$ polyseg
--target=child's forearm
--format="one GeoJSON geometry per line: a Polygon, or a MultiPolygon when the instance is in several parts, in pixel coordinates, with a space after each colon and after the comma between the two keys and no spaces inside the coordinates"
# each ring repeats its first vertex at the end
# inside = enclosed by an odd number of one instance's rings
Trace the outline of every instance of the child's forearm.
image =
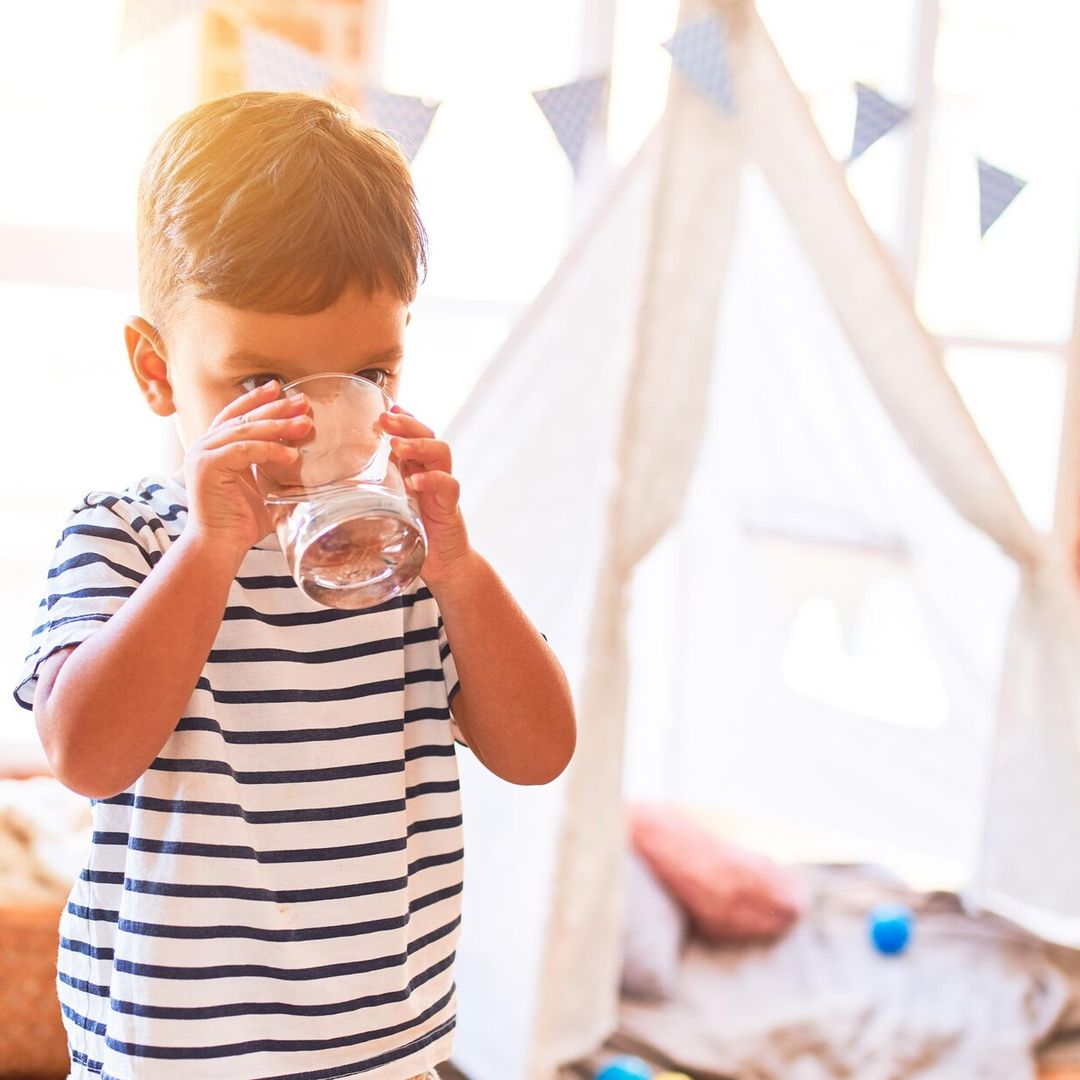
{"type": "Polygon", "coordinates": [[[52,655],[41,667],[33,712],[45,751],[56,776],[69,788],[92,798],[104,798],[125,790],[152,762],[175,727],[195,687],[221,623],[231,582],[239,566],[239,555],[208,539],[185,531],[125,604],[104,626],[76,648],[52,655]]]}
{"type": "Polygon", "coordinates": [[[562,772],[572,755],[576,739],[574,709],[567,681],[556,656],[526,617],[491,566],[473,552],[453,583],[431,588],[441,610],[462,689],[453,701],[452,712],[471,749],[487,768],[508,781],[521,784],[547,784],[562,772]]]}

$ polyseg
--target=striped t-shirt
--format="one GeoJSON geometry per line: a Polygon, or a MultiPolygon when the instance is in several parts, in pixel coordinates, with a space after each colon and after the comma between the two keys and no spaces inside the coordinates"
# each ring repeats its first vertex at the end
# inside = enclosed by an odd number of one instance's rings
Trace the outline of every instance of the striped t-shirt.
{"type": "MultiPolygon", "coordinates": [[[[316,605],[295,585],[273,535],[249,550],[231,587],[222,625],[185,712],[152,764],[124,793],[92,802],[94,839],[61,921],[57,985],[75,1078],[326,1078],[359,1075],[376,1080],[400,1080],[423,1073],[449,1057],[456,1014],[452,967],[459,930],[462,882],[461,810],[450,703],[458,684],[437,603],[420,581],[404,596],[367,611],[345,612],[316,605]]],[[[32,650],[15,695],[30,709],[40,663],[59,648],[84,641],[121,607],[180,534],[186,518],[185,491],[173,478],[153,477],[117,494],[93,493],[73,512],[58,542],[32,650]]]]}

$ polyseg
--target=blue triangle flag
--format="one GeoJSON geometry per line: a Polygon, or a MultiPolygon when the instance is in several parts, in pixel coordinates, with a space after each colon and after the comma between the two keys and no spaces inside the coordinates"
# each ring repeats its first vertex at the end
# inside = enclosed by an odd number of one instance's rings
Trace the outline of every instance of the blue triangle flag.
{"type": "Polygon", "coordinates": [[[979,183],[980,221],[981,236],[985,236],[988,231],[1026,185],[1026,181],[991,165],[981,159],[977,159],[979,183]]]}
{"type": "Polygon", "coordinates": [[[428,101],[418,97],[393,93],[379,88],[370,87],[364,91],[364,104],[369,117],[375,124],[393,137],[411,163],[414,159],[429,130],[435,115],[441,103],[428,101]]]}
{"type": "Polygon", "coordinates": [[[121,47],[126,48],[162,30],[167,26],[188,15],[193,14],[207,7],[210,0],[124,0],[121,36],[121,47]]]}
{"type": "Polygon", "coordinates": [[[704,18],[680,27],[672,38],[663,45],[670,53],[677,69],[701,94],[729,114],[735,109],[730,73],[727,33],[723,18],[718,15],[709,15],[704,18]]]}
{"type": "Polygon", "coordinates": [[[575,174],[579,171],[589,134],[593,130],[600,115],[607,89],[607,75],[602,75],[583,79],[567,84],[533,92],[533,96],[549,123],[570,162],[575,174]]]}
{"type": "Polygon", "coordinates": [[[866,150],[908,117],[910,113],[910,109],[895,104],[870,87],[861,83],[856,83],[857,107],[852,147],[848,162],[852,162],[862,155],[866,150]]]}
{"type": "Polygon", "coordinates": [[[299,90],[317,94],[325,92],[331,81],[331,73],[327,65],[312,53],[284,39],[253,27],[244,27],[243,34],[247,89],[287,91],[299,90]]]}

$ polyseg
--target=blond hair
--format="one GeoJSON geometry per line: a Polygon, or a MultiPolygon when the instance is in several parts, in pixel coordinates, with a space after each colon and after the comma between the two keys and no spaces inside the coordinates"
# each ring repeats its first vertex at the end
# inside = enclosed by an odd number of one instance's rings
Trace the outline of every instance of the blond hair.
{"type": "Polygon", "coordinates": [[[144,166],[139,183],[137,234],[140,300],[144,314],[163,334],[177,297],[188,287],[199,297],[254,311],[306,314],[326,309],[354,282],[370,294],[386,288],[409,305],[427,268],[427,237],[418,212],[408,164],[394,140],[378,129],[362,124],[346,105],[305,93],[254,91],[232,94],[205,103],[180,116],[158,138],[144,166]]]}

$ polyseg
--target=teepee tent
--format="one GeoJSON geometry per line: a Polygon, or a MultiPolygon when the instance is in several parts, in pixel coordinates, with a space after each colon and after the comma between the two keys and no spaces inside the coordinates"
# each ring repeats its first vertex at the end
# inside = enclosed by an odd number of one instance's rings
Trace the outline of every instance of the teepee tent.
{"type": "MultiPolygon", "coordinates": [[[[474,542],[491,558],[564,661],[579,704],[579,749],[567,774],[545,789],[511,789],[463,759],[467,843],[465,931],[457,960],[461,1005],[456,1061],[475,1080],[552,1077],[558,1065],[594,1049],[614,1027],[618,983],[624,772],[629,731],[654,793],[708,805],[753,775],[760,800],[848,798],[848,808],[896,799],[890,822],[956,834],[968,849],[973,898],[1059,941],[1080,942],[1080,754],[1076,731],[1080,707],[1080,612],[1064,537],[1044,537],[1029,524],[945,370],[938,345],[916,318],[909,293],[859,210],[749,0],[683,0],[681,27],[715,19],[733,106],[728,111],[675,70],[664,116],[476,386],[450,429],[474,542]],[[793,698],[749,679],[746,660],[769,636],[757,617],[746,553],[765,537],[811,542],[851,566],[869,561],[901,567],[933,598],[931,637],[944,667],[951,721],[940,729],[859,727],[823,708],[792,721],[793,698]],[[992,618],[1011,591],[1017,594],[1008,630],[992,618]]],[[[911,667],[897,682],[897,696],[918,673],[911,667]]]]}

